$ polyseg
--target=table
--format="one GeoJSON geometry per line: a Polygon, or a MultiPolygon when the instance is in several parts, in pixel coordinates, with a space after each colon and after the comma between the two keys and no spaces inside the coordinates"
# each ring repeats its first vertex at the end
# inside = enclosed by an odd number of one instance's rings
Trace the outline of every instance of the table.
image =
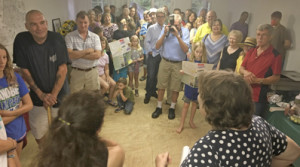
{"type": "MultiPolygon", "coordinates": [[[[299,145],[300,145],[300,125],[295,123],[291,122],[287,116],[285,116],[283,111],[276,111],[272,112],[267,112],[265,119],[272,125],[288,136],[292,139],[299,145]]],[[[300,158],[299,158],[294,162],[294,166],[296,167],[300,167],[300,158]]]]}

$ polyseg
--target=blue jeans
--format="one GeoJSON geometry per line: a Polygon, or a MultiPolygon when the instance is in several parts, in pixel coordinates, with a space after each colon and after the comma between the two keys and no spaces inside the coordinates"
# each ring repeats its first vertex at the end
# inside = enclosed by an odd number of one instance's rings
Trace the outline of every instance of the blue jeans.
{"type": "Polygon", "coordinates": [[[132,112],[134,104],[135,103],[128,100],[124,102],[119,94],[118,96],[117,94],[117,100],[119,108],[124,108],[126,114],[130,114],[132,112]]]}
{"type": "Polygon", "coordinates": [[[148,55],[147,66],[147,73],[146,90],[146,97],[150,98],[152,95],[156,93],[157,77],[158,72],[159,68],[159,65],[161,60],[161,56],[159,55],[158,55],[154,57],[152,55],[148,55]]]}
{"type": "Polygon", "coordinates": [[[255,106],[255,115],[259,116],[264,117],[264,115],[267,109],[268,103],[256,102],[254,102],[255,106]]]}

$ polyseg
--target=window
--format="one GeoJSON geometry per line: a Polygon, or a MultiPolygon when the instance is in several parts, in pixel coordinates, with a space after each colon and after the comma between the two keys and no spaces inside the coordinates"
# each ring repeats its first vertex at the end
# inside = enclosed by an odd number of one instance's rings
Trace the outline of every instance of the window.
{"type": "Polygon", "coordinates": [[[96,6],[101,6],[103,9],[103,1],[105,0],[92,0],[92,8],[94,8],[96,6]]]}
{"type": "Polygon", "coordinates": [[[130,0],[130,4],[135,3],[142,8],[146,9],[150,9],[151,7],[151,0],[130,0]]]}
{"type": "MultiPolygon", "coordinates": [[[[175,0],[90,0],[92,1],[92,7],[94,7],[98,5],[100,5],[102,8],[103,10],[104,5],[115,5],[117,9],[120,9],[122,5],[127,4],[130,6],[131,4],[135,3],[137,4],[139,9],[139,13],[142,13],[145,9],[149,9],[153,7],[158,8],[167,5],[169,9],[169,11],[172,11],[174,7],[175,9],[174,2],[175,0]]],[[[191,6],[192,10],[196,12],[198,14],[201,9],[204,8],[209,9],[209,5],[210,3],[205,0],[192,0],[191,2],[191,6]]],[[[182,1],[180,0],[176,0],[177,1],[182,1]]],[[[120,12],[121,11],[117,12],[120,13],[120,12]]]]}
{"type": "Polygon", "coordinates": [[[209,10],[209,5],[208,7],[209,3],[205,0],[192,0],[192,5],[191,3],[192,8],[191,9],[199,15],[199,13],[203,8],[207,8],[205,9],[209,10]]]}

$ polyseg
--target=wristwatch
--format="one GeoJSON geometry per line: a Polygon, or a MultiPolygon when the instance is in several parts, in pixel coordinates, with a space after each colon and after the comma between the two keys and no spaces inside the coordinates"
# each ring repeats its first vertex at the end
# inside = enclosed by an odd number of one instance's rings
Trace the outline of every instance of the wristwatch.
{"type": "Polygon", "coordinates": [[[13,154],[9,154],[11,155],[7,155],[7,158],[14,158],[16,156],[13,154]]]}

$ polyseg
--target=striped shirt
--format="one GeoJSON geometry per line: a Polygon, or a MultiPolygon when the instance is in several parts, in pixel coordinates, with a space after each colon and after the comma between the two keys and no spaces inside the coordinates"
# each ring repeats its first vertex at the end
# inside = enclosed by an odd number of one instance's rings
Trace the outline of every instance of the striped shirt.
{"type": "MultiPolygon", "coordinates": [[[[68,33],[66,37],[65,36],[66,45],[68,49],[77,50],[81,51],[89,48],[93,48],[92,49],[101,51],[101,45],[99,36],[94,33],[89,31],[85,40],[81,37],[77,29],[75,31],[68,33]]],[[[94,67],[98,65],[99,64],[98,60],[90,60],[82,58],[78,58],[80,59],[73,59],[72,62],[72,67],[80,68],[82,69],[86,69],[94,67]]]]}
{"type": "Polygon", "coordinates": [[[203,37],[202,41],[203,41],[206,47],[207,57],[207,63],[211,64],[215,64],[214,65],[213,69],[216,69],[218,63],[220,58],[221,52],[222,51],[224,47],[228,45],[228,40],[226,36],[224,35],[221,36],[217,41],[213,41],[211,38],[211,34],[210,33],[207,37],[203,37]]]}

